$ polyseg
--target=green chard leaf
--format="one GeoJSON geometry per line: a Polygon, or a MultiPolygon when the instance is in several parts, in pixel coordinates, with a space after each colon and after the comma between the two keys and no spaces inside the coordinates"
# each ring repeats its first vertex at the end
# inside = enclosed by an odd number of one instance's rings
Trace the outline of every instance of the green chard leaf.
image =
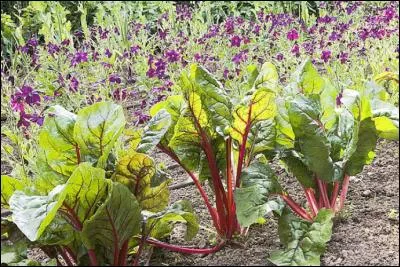
{"type": "Polygon", "coordinates": [[[171,123],[171,116],[166,110],[162,109],[154,116],[152,118],[148,123],[144,129],[142,134],[141,139],[137,147],[137,152],[145,153],[149,151],[155,147],[159,143],[166,133],[170,127],[171,123]]]}
{"type": "Polygon", "coordinates": [[[15,178],[11,177],[7,175],[1,175],[1,202],[2,206],[7,207],[9,207],[9,200],[13,193],[18,190],[22,190],[24,187],[23,182],[15,178]]]}
{"type": "Polygon", "coordinates": [[[9,201],[10,209],[13,213],[12,217],[14,222],[30,241],[35,241],[40,237],[55,217],[59,208],[61,207],[66,196],[65,185],[57,185],[47,196],[30,196],[21,191],[16,191],[11,197],[9,201]]]}
{"type": "Polygon", "coordinates": [[[114,255],[119,255],[121,249],[125,242],[128,242],[135,235],[139,234],[140,230],[141,220],[140,207],[135,197],[126,186],[118,183],[112,183],[106,199],[96,211],[96,213],[88,220],[84,222],[82,233],[83,237],[83,241],[88,249],[95,249],[98,254],[103,256],[111,262],[115,262],[114,255]]]}
{"type": "Polygon", "coordinates": [[[189,201],[181,200],[176,202],[170,207],[163,211],[159,214],[149,214],[148,213],[149,217],[146,222],[146,229],[150,229],[150,236],[157,239],[162,239],[168,237],[171,233],[176,223],[182,223],[186,225],[186,229],[185,240],[191,240],[197,233],[199,229],[198,217],[194,213],[194,211],[189,201]]]}
{"type": "Polygon", "coordinates": [[[296,142],[303,156],[304,162],[308,169],[314,172],[322,179],[329,182],[333,180],[334,176],[334,168],[332,160],[330,156],[330,144],[327,138],[324,127],[320,121],[319,117],[320,113],[314,102],[302,96],[298,96],[288,103],[288,112],[291,125],[295,134],[296,142]]]}
{"type": "Polygon", "coordinates": [[[77,156],[78,144],[75,142],[73,133],[76,120],[76,115],[66,110],[62,107],[57,105],[50,108],[49,112],[44,121],[43,127],[41,129],[39,135],[40,159],[38,163],[42,165],[42,170],[50,170],[64,177],[69,177],[79,163],[77,156]]]}
{"type": "Polygon", "coordinates": [[[277,251],[272,253],[269,259],[273,264],[280,266],[320,266],[320,256],[325,252],[326,244],[331,238],[333,224],[332,219],[334,215],[333,211],[329,209],[321,209],[315,218],[313,223],[306,222],[289,212],[286,208],[279,220],[279,228],[278,228],[280,239],[283,244],[286,248],[282,251],[277,251]]]}
{"type": "Polygon", "coordinates": [[[236,206],[237,217],[239,222],[242,227],[246,227],[258,222],[259,218],[264,216],[271,211],[279,211],[282,207],[278,201],[268,199],[271,193],[280,193],[282,190],[277,180],[277,177],[272,169],[266,164],[258,162],[254,162],[242,172],[241,179],[242,184],[241,187],[235,190],[234,195],[236,206]]]}
{"type": "Polygon", "coordinates": [[[103,169],[92,167],[90,163],[86,162],[80,164],[74,171],[66,184],[65,190],[67,194],[63,204],[63,211],[68,212],[70,211],[64,209],[74,209],[74,211],[82,224],[91,217],[96,211],[98,204],[102,202],[106,196],[110,185],[110,180],[105,178],[105,172],[103,169]]]}
{"type": "Polygon", "coordinates": [[[126,122],[124,116],[122,107],[111,102],[100,102],[84,108],[79,111],[76,119],[76,123],[74,129],[74,138],[79,146],[81,155],[84,161],[95,163],[97,167],[104,168],[106,164],[109,154],[117,139],[123,131],[126,122]]]}
{"type": "Polygon", "coordinates": [[[168,205],[169,195],[168,185],[170,182],[169,178],[155,186],[152,186],[152,181],[155,174],[156,176],[156,168],[152,159],[148,156],[144,154],[135,152],[131,152],[131,153],[121,158],[117,164],[116,171],[113,176],[112,179],[127,186],[136,198],[142,209],[157,212],[163,210],[168,205]]]}

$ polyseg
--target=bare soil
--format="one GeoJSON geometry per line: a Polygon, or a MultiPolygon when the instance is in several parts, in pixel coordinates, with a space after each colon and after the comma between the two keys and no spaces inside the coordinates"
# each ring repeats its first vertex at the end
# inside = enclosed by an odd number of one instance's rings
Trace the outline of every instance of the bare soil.
{"type": "MultiPolygon", "coordinates": [[[[328,244],[326,253],[321,257],[321,264],[327,266],[339,265],[344,266],[369,266],[373,265],[390,266],[399,266],[399,142],[383,140],[379,142],[376,157],[372,164],[365,167],[362,173],[351,178],[346,205],[343,211],[335,218],[333,233],[331,240],[328,244]],[[394,216],[389,215],[394,210],[394,216]]],[[[210,266],[217,265],[272,265],[268,260],[270,253],[275,250],[279,249],[279,238],[277,232],[277,219],[270,217],[264,225],[255,225],[250,228],[248,235],[237,240],[240,245],[228,246],[212,255],[187,255],[155,249],[149,265],[169,266],[184,265],[210,266]]],[[[183,229],[177,229],[169,241],[174,244],[198,247],[212,246],[213,233],[209,229],[213,229],[210,217],[195,186],[191,186],[171,191],[171,202],[181,199],[187,199],[191,201],[200,220],[201,228],[195,239],[189,242],[183,241],[183,229]]],[[[303,193],[294,178],[286,174],[278,165],[273,165],[277,173],[281,173],[280,178],[285,187],[294,198],[299,200],[303,193]]],[[[164,156],[157,153],[154,158],[165,161],[170,168],[170,172],[175,184],[187,180],[187,175],[181,169],[171,162],[165,160],[164,156]]]]}

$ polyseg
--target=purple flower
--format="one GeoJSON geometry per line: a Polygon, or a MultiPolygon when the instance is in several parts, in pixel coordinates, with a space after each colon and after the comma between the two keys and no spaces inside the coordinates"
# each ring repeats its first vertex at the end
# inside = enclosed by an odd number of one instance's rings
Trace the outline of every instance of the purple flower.
{"type": "Polygon", "coordinates": [[[336,98],[336,106],[339,107],[343,104],[341,100],[343,96],[342,92],[340,92],[336,98]]]}
{"type": "Polygon", "coordinates": [[[254,26],[253,33],[258,36],[261,28],[261,26],[257,24],[254,26]]]}
{"type": "Polygon", "coordinates": [[[140,46],[138,45],[134,45],[136,46],[131,46],[130,48],[130,52],[134,54],[137,54],[140,49],[140,46]]]}
{"type": "Polygon", "coordinates": [[[165,55],[167,58],[168,62],[175,62],[179,61],[180,54],[176,51],[174,50],[170,50],[166,52],[165,55]]]}
{"type": "Polygon", "coordinates": [[[24,99],[27,104],[31,106],[34,105],[38,105],[40,102],[40,97],[37,91],[34,91],[32,87],[23,85],[25,86],[21,87],[20,94],[26,99],[24,99]]]}
{"type": "Polygon", "coordinates": [[[284,55],[282,53],[278,53],[276,56],[276,58],[278,61],[282,61],[284,59],[284,55]]]}
{"type": "Polygon", "coordinates": [[[28,40],[27,45],[32,46],[30,47],[35,47],[39,45],[37,44],[39,44],[37,39],[36,38],[32,38],[28,40]]]}
{"type": "Polygon", "coordinates": [[[241,51],[235,55],[232,59],[233,62],[237,65],[241,64],[240,63],[245,61],[246,59],[247,61],[247,54],[248,50],[247,49],[242,51],[241,51]]]}
{"type": "Polygon", "coordinates": [[[68,46],[70,44],[70,40],[68,39],[66,39],[62,41],[61,44],[61,45],[66,46],[68,46]]]}
{"type": "Polygon", "coordinates": [[[295,44],[295,46],[294,44],[291,50],[291,54],[292,52],[296,57],[300,56],[300,49],[299,45],[295,44]]]}
{"type": "Polygon", "coordinates": [[[188,5],[182,4],[178,4],[180,5],[176,5],[176,9],[177,19],[180,20],[190,20],[192,18],[192,14],[190,9],[188,5]]]}
{"type": "Polygon", "coordinates": [[[112,55],[112,54],[108,48],[107,48],[105,52],[105,54],[109,59],[112,55]]]}
{"type": "Polygon", "coordinates": [[[326,63],[328,62],[331,57],[331,51],[329,50],[323,50],[321,55],[321,59],[326,63]]]}
{"type": "Polygon", "coordinates": [[[111,74],[109,78],[110,83],[115,83],[120,84],[121,82],[121,78],[116,74],[111,74]]]}
{"type": "Polygon", "coordinates": [[[30,123],[29,118],[30,120],[30,115],[28,114],[26,114],[23,112],[20,113],[20,118],[17,124],[17,128],[18,127],[24,126],[25,128],[29,127],[30,123]]]}
{"type": "Polygon", "coordinates": [[[341,64],[345,64],[348,60],[348,57],[350,55],[346,52],[341,51],[339,57],[341,64]]]}
{"type": "Polygon", "coordinates": [[[288,40],[293,41],[293,40],[297,40],[299,37],[299,35],[296,29],[294,29],[290,30],[287,34],[287,36],[288,40]]]}
{"type": "Polygon", "coordinates": [[[329,39],[331,41],[335,41],[340,39],[341,38],[340,34],[339,34],[335,31],[334,31],[330,34],[329,39]]]}
{"type": "Polygon", "coordinates": [[[88,61],[87,54],[86,52],[78,52],[80,51],[76,52],[71,61],[71,65],[74,66],[75,66],[80,63],[85,62],[87,62],[88,61]]]}
{"type": "Polygon", "coordinates": [[[124,87],[124,89],[118,89],[114,90],[112,96],[114,100],[119,100],[117,101],[125,100],[127,96],[127,91],[124,87]]]}
{"type": "Polygon", "coordinates": [[[366,29],[362,29],[358,34],[359,37],[364,41],[368,38],[369,34],[368,30],[366,29]]]}
{"type": "Polygon", "coordinates": [[[40,126],[42,126],[44,121],[44,117],[43,116],[39,116],[39,115],[35,113],[31,115],[29,115],[27,114],[30,121],[33,122],[37,123],[40,126]]]}
{"type": "Polygon", "coordinates": [[[50,43],[47,45],[47,49],[48,53],[52,55],[59,52],[60,50],[59,46],[58,46],[54,44],[50,43]]]}
{"type": "Polygon", "coordinates": [[[168,33],[168,30],[164,30],[163,32],[163,30],[159,30],[158,33],[158,34],[160,38],[160,39],[164,40],[166,37],[168,33]]]}
{"type": "Polygon", "coordinates": [[[150,69],[146,72],[146,76],[150,78],[152,78],[156,76],[156,70],[153,68],[148,68],[150,69]]]}
{"type": "Polygon", "coordinates": [[[228,18],[225,22],[224,26],[225,28],[226,33],[229,34],[233,34],[234,32],[234,20],[232,18],[228,18]]]}
{"type": "Polygon", "coordinates": [[[78,90],[79,82],[77,78],[73,76],[70,80],[69,90],[73,92],[77,92],[78,90]]]}
{"type": "Polygon", "coordinates": [[[230,41],[231,41],[231,45],[232,47],[237,46],[235,47],[240,47],[241,43],[241,38],[238,36],[236,35],[232,37],[230,41]]]}
{"type": "Polygon", "coordinates": [[[201,53],[196,53],[194,56],[195,61],[199,62],[202,58],[203,57],[199,54],[201,53]]]}
{"type": "Polygon", "coordinates": [[[229,70],[225,68],[223,74],[224,79],[228,79],[229,71],[229,70]]]}
{"type": "Polygon", "coordinates": [[[137,117],[137,120],[135,124],[136,126],[144,123],[148,121],[151,117],[149,115],[145,114],[140,110],[135,110],[133,114],[137,117]]]}
{"type": "Polygon", "coordinates": [[[24,112],[24,98],[20,93],[16,93],[16,94],[11,95],[11,106],[14,111],[19,112],[24,112]]]}
{"type": "Polygon", "coordinates": [[[65,82],[63,77],[61,73],[59,73],[57,81],[61,87],[64,87],[65,86],[65,82]]]}
{"type": "Polygon", "coordinates": [[[92,57],[93,61],[97,61],[99,58],[99,53],[97,51],[93,51],[92,53],[92,57]]]}

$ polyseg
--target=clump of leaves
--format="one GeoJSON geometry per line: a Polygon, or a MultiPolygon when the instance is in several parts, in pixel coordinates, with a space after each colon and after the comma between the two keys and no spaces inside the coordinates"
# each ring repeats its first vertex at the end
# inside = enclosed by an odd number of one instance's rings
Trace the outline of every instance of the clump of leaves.
{"type": "Polygon", "coordinates": [[[287,204],[298,217],[286,216],[280,218],[280,234],[281,240],[287,248],[285,251],[273,254],[270,259],[274,263],[280,265],[319,265],[319,256],[324,252],[325,244],[330,239],[332,222],[331,218],[343,208],[349,186],[350,176],[360,173],[365,165],[371,163],[374,157],[376,144],[379,137],[395,140],[399,137],[398,123],[399,117],[398,109],[387,101],[390,97],[385,90],[374,83],[367,83],[365,87],[358,90],[345,89],[341,90],[333,86],[330,81],[320,76],[310,61],[305,61],[293,76],[292,83],[286,87],[278,100],[277,131],[277,143],[278,157],[303,187],[308,205],[308,210],[297,204],[284,190],[280,194],[287,204]],[[288,225],[286,219],[292,221],[288,225]]]}
{"type": "Polygon", "coordinates": [[[139,151],[146,152],[156,146],[180,165],[189,175],[198,189],[211,216],[219,237],[225,240],[230,240],[236,234],[240,234],[242,228],[258,222],[259,218],[274,210],[279,211],[282,206],[278,202],[269,199],[269,195],[281,191],[280,187],[272,171],[258,155],[269,155],[274,148],[275,136],[275,124],[274,119],[277,109],[275,101],[278,79],[277,71],[271,63],[265,63],[259,71],[256,66],[249,66],[249,79],[246,83],[246,91],[243,95],[239,96],[227,91],[210,73],[203,68],[193,64],[188,72],[182,72],[179,84],[182,94],[169,97],[165,100],[153,106],[149,113],[153,116],[152,121],[143,131],[138,133],[132,145],[139,151]],[[203,188],[205,180],[212,187],[215,199],[214,204],[203,188]]]}
{"type": "MultiPolygon", "coordinates": [[[[39,151],[37,163],[39,174],[29,179],[19,179],[7,176],[1,176],[2,206],[12,211],[11,223],[17,227],[9,227],[5,234],[12,235],[19,230],[24,236],[14,248],[40,247],[50,258],[57,259],[57,255],[61,256],[67,265],[108,265],[123,266],[127,264],[128,254],[137,250],[135,264],[138,264],[140,253],[146,244],[168,247],[169,245],[157,240],[168,236],[176,223],[183,223],[187,225],[186,239],[194,238],[198,230],[198,222],[189,202],[181,200],[168,207],[169,197],[168,185],[170,180],[157,169],[153,161],[149,156],[132,150],[128,151],[120,158],[115,152],[115,147],[125,128],[125,118],[121,106],[108,102],[100,102],[82,109],[76,115],[59,106],[55,106],[50,109],[38,138],[39,151]]],[[[4,250],[2,245],[2,253],[20,253],[10,252],[11,246],[4,250]]]]}

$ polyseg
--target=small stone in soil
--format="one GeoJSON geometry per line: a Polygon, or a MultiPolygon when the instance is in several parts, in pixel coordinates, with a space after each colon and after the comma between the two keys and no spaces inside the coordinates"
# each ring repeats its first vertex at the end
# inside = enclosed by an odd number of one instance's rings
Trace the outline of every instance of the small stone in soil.
{"type": "Polygon", "coordinates": [[[372,192],[371,190],[366,190],[364,191],[363,191],[361,195],[365,197],[370,196],[372,192]]]}

